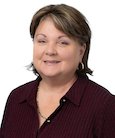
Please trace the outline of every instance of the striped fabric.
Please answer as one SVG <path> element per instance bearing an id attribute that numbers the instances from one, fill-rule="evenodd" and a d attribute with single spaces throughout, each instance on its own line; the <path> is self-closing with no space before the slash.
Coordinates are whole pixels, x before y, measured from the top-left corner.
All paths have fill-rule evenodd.
<path id="1" fill-rule="evenodd" d="M 60 99 L 60 104 L 58 108 L 51 115 L 39 129 L 39 121 L 37 112 L 36 95 L 37 90 L 39 83 L 41 79 L 39 77 L 34 81 L 25 84 L 13 90 L 9 96 L 7 101 L 1 126 L 0 134 L 0 138 L 115 138 L 115 97 L 109 92 L 106 89 L 85 77 L 79 77 L 77 80 L 66 94 L 65 96 Z"/>

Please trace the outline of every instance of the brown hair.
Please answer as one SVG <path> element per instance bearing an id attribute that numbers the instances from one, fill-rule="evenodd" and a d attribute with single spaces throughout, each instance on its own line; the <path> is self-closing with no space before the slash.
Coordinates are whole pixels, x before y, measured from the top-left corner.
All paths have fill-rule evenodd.
<path id="1" fill-rule="evenodd" d="M 92 74 L 92 70 L 89 68 L 88 67 L 88 58 L 90 47 L 91 31 L 89 26 L 85 17 L 81 12 L 74 8 L 70 6 L 64 4 L 61 4 L 57 5 L 49 5 L 42 8 L 36 12 L 32 19 L 30 26 L 30 34 L 33 39 L 34 39 L 35 32 L 41 20 L 45 19 L 44 18 L 49 16 L 53 21 L 57 29 L 60 29 L 58 30 L 62 31 L 70 37 L 75 39 L 79 41 L 81 45 L 86 44 L 86 48 L 82 61 L 84 65 L 84 69 L 81 68 L 81 62 L 79 65 L 79 69 L 76 70 L 77 74 L 81 74 L 86 75 L 86 73 L 90 74 L 90 75 Z M 33 64 L 32 63 L 33 70 L 35 74 L 39 74 L 36 69 L 35 69 Z"/>

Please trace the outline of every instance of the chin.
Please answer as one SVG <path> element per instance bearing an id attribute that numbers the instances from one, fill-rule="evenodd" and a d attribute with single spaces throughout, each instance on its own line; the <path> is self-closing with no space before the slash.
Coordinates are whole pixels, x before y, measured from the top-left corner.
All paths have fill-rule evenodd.
<path id="1" fill-rule="evenodd" d="M 52 73 L 54 72 L 49 73 L 45 73 L 41 72 L 40 74 L 42 78 L 43 75 L 43 77 L 54 78 L 58 77 L 60 73 Z"/>

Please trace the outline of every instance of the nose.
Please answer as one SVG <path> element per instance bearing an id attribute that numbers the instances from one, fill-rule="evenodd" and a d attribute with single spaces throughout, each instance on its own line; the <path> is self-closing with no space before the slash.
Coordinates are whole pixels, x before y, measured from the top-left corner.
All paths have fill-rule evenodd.
<path id="1" fill-rule="evenodd" d="M 53 56 L 57 54 L 57 52 L 56 45 L 53 43 L 49 43 L 46 48 L 45 50 L 45 54 L 51 56 Z"/>

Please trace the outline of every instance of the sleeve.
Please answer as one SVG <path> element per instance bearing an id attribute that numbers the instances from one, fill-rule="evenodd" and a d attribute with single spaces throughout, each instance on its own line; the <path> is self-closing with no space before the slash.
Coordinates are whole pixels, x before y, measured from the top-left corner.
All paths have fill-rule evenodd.
<path id="1" fill-rule="evenodd" d="M 101 134 L 100 138 L 115 138 L 115 96 L 111 96 L 113 97 L 109 99 L 106 105 L 106 107 L 104 111 L 103 119 L 103 123 L 102 127 Z"/>
<path id="2" fill-rule="evenodd" d="M 10 94 L 9 96 L 6 103 L 4 112 L 1 125 L 0 128 L 0 138 L 4 138 L 5 131 L 5 127 L 7 123 L 10 110 L 10 106 L 11 102 L 10 104 L 11 97 Z"/>
<path id="3" fill-rule="evenodd" d="M 1 127 L 0 130 L 0 138 L 4 138 L 1 131 Z"/>

